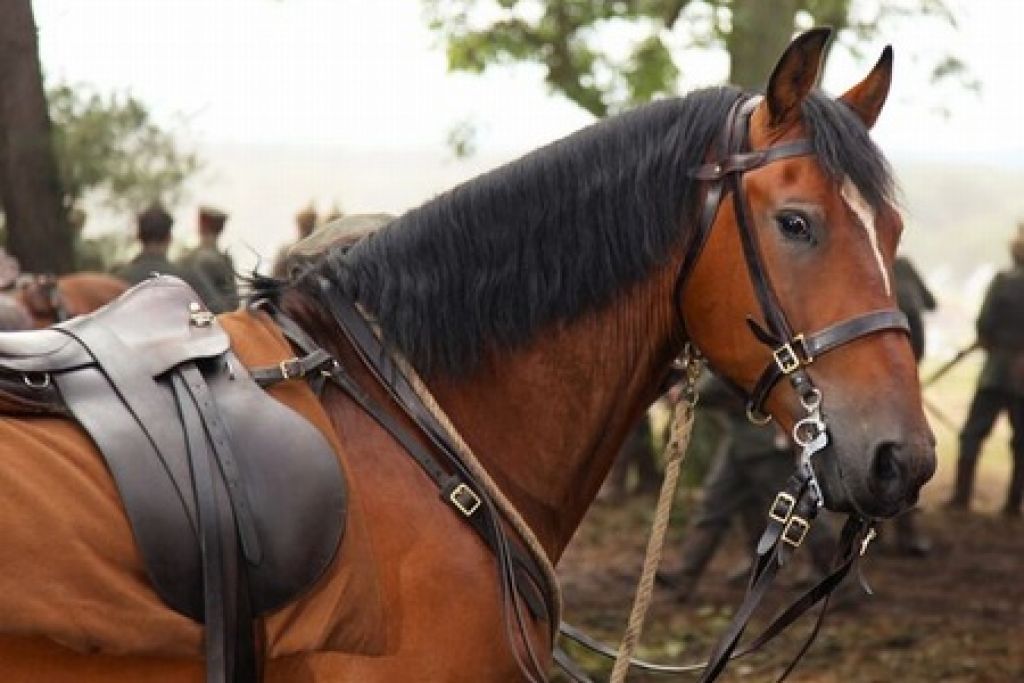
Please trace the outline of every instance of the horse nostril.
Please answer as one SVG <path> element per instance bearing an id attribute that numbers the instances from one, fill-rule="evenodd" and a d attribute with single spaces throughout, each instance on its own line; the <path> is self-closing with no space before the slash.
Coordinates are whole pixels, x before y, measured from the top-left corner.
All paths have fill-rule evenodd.
<path id="1" fill-rule="evenodd" d="M 903 501 L 907 493 L 905 485 L 906 474 L 899 458 L 900 444 L 887 441 L 879 444 L 876 448 L 871 466 L 872 484 L 878 496 L 887 502 L 894 503 Z"/>
<path id="2" fill-rule="evenodd" d="M 876 448 L 874 461 L 872 467 L 872 471 L 875 478 L 884 483 L 888 483 L 892 480 L 897 479 L 902 476 L 902 468 L 898 462 L 896 453 L 898 449 L 897 445 L 891 442 L 884 442 Z"/>

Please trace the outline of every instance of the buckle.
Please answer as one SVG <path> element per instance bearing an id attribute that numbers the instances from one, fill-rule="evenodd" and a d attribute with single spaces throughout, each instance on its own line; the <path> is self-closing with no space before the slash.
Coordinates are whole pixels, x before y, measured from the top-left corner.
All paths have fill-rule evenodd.
<path id="1" fill-rule="evenodd" d="M 796 505 L 796 498 L 791 494 L 784 492 L 779 492 L 775 498 L 769 510 L 769 518 L 781 524 L 786 524 L 789 520 Z"/>
<path id="2" fill-rule="evenodd" d="M 802 543 L 807 534 L 810 527 L 810 523 L 802 517 L 793 515 L 789 520 L 782 534 L 782 540 L 788 544 L 795 548 L 799 547 Z"/>
<path id="3" fill-rule="evenodd" d="M 450 501 L 464 516 L 468 517 L 472 516 L 481 505 L 481 499 L 466 483 L 459 483 L 451 492 L 448 497 Z"/>
<path id="4" fill-rule="evenodd" d="M 776 365 L 783 374 L 788 375 L 805 365 L 812 363 L 814 359 L 808 352 L 804 336 L 802 333 L 797 335 L 789 342 L 773 350 L 773 357 Z"/>
<path id="5" fill-rule="evenodd" d="M 278 366 L 283 380 L 287 380 L 293 378 L 303 376 L 302 368 L 300 360 L 296 357 L 292 357 L 292 358 L 281 361 Z"/>

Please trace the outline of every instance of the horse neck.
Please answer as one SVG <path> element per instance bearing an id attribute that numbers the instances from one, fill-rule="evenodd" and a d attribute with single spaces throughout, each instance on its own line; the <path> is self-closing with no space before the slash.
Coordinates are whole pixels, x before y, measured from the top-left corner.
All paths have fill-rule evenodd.
<path id="1" fill-rule="evenodd" d="M 429 382 L 431 391 L 493 479 L 527 522 L 553 560 L 557 561 L 593 500 L 628 433 L 653 400 L 679 345 L 671 299 L 675 268 L 665 266 L 631 289 L 605 310 L 539 336 L 533 343 L 512 353 L 492 353 L 483 368 L 460 380 L 440 379 Z"/>

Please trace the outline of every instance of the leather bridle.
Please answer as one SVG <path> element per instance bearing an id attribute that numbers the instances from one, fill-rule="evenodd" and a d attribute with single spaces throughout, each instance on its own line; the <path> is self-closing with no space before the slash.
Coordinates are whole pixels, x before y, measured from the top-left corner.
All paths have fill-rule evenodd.
<path id="1" fill-rule="evenodd" d="M 815 154 L 811 141 L 806 138 L 780 143 L 758 150 L 749 150 L 749 125 L 752 114 L 761 101 L 760 97 L 741 97 L 733 105 L 718 141 L 715 158 L 696 169 L 692 174 L 695 179 L 706 182 L 707 187 L 696 233 L 690 242 L 675 284 L 676 309 L 681 312 L 680 297 L 684 286 L 706 243 L 726 194 L 731 193 L 736 226 L 741 242 L 746 266 L 765 324 L 748 315 L 747 323 L 756 338 L 771 350 L 771 358 L 751 389 L 746 392 L 748 418 L 761 424 L 771 419 L 763 410 L 772 389 L 784 378 L 788 379 L 808 415 L 794 427 L 794 436 L 800 446 L 818 437 L 818 431 L 825 430 L 820 410 L 822 396 L 807 372 L 807 367 L 822 355 L 860 338 L 876 333 L 894 330 L 909 334 L 909 323 L 905 314 L 896 308 L 871 311 L 848 318 L 812 333 L 796 333 L 779 301 L 765 267 L 750 206 L 743 183 L 743 174 L 783 159 Z M 821 506 L 821 491 L 814 474 L 810 470 L 810 485 Z"/>
<path id="2" fill-rule="evenodd" d="M 749 149 L 749 123 L 760 97 L 741 97 L 731 106 L 725 126 L 716 143 L 712 160 L 695 169 L 691 176 L 707 184 L 696 233 L 690 241 L 675 283 L 673 299 L 682 329 L 686 330 L 681 304 L 682 291 L 706 244 L 725 196 L 730 192 L 747 271 L 765 323 L 748 316 L 747 323 L 755 337 L 771 350 L 771 359 L 750 391 L 740 390 L 746 396 L 748 417 L 755 423 L 766 423 L 772 418 L 763 411 L 770 392 L 785 377 L 807 413 L 793 427 L 793 438 L 801 450 L 798 468 L 775 498 L 768 515 L 768 524 L 760 539 L 745 598 L 706 662 L 682 666 L 664 665 L 633 659 L 632 666 L 654 673 L 675 674 L 702 671 L 701 683 L 715 680 L 731 660 L 755 652 L 816 604 L 823 604 L 814 627 L 799 652 L 778 680 L 786 678 L 817 636 L 831 592 L 842 582 L 874 537 L 873 520 L 862 512 L 850 516 L 840 535 L 831 572 L 775 618 L 761 633 L 740 650 L 736 649 L 752 615 L 781 568 L 802 543 L 824 501 L 811 458 L 828 446 L 829 436 L 822 410 L 822 393 L 814 384 L 806 369 L 815 359 L 848 343 L 871 334 L 893 330 L 909 334 L 909 324 L 905 314 L 895 308 L 872 311 L 848 318 L 812 333 L 795 333 L 774 291 L 763 260 L 749 202 L 743 184 L 743 174 L 779 160 L 816 154 L 811 141 L 807 138 L 779 143 L 760 150 Z M 614 659 L 618 653 L 567 624 L 561 625 L 562 634 L 597 653 Z M 590 681 L 561 658 L 559 662 L 574 681 Z"/>

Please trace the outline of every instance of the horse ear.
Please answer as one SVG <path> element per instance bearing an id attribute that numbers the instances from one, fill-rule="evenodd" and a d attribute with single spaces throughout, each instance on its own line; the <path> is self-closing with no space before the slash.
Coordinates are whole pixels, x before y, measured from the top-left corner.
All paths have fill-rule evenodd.
<path id="1" fill-rule="evenodd" d="M 798 115 L 800 105 L 818 82 L 823 53 L 833 30 L 827 26 L 810 30 L 796 37 L 787 48 L 774 69 L 769 80 L 766 97 L 770 126 L 777 127 L 792 123 Z"/>
<path id="2" fill-rule="evenodd" d="M 862 81 L 842 95 L 839 99 L 851 108 L 869 129 L 874 125 L 880 113 L 887 98 L 891 83 L 893 62 L 893 51 L 891 47 L 886 45 L 878 61 L 871 71 Z"/>

